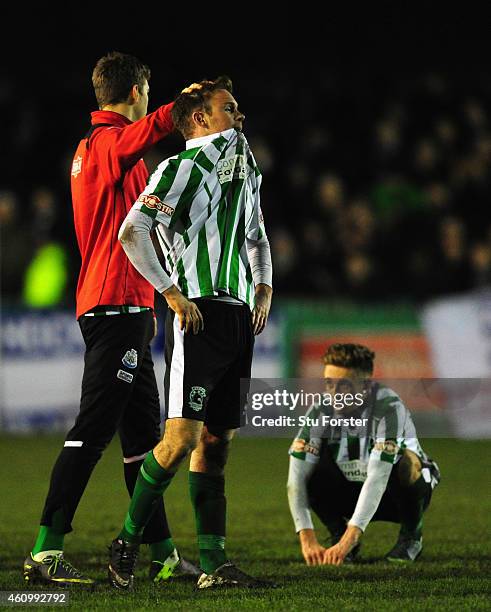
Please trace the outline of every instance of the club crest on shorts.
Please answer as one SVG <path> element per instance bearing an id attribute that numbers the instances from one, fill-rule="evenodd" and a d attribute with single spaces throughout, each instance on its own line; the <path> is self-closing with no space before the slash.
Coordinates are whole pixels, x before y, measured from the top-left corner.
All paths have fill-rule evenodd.
<path id="1" fill-rule="evenodd" d="M 122 363 L 127 367 L 131 369 L 133 369 L 137 367 L 137 351 L 134 349 L 129 349 L 125 354 L 122 359 Z"/>
<path id="2" fill-rule="evenodd" d="M 206 396 L 206 391 L 203 387 L 197 386 L 193 386 L 191 389 L 189 399 L 189 405 L 193 410 L 197 412 L 202 410 L 203 406 L 204 399 Z"/>

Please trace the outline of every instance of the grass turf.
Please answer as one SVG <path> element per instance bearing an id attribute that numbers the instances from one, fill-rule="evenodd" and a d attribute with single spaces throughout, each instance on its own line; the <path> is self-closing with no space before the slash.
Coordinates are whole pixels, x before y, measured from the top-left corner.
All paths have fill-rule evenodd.
<path id="1" fill-rule="evenodd" d="M 397 525 L 375 523 L 369 527 L 364 538 L 361 563 L 353 566 L 308 568 L 303 564 L 287 505 L 285 491 L 288 440 L 238 439 L 234 441 L 227 472 L 228 522 L 227 549 L 230 557 L 245 571 L 272 579 L 279 584 L 279 589 L 266 591 L 231 590 L 216 592 L 196 592 L 192 583 L 169 583 L 156 588 L 146 580 L 148 553 L 143 546 L 137 573 L 137 586 L 133 593 L 126 594 L 112 591 L 105 581 L 106 546 L 119 530 L 129 502 L 123 483 L 119 448 L 115 441 L 109 448 L 93 474 L 74 521 L 74 532 L 66 538 L 66 558 L 99 582 L 93 591 L 71 588 L 69 608 L 81 610 L 263 610 L 445 610 L 452 609 L 465 610 L 490 609 L 490 577 L 489 520 L 491 505 L 489 490 L 489 464 L 491 441 L 426 440 L 423 448 L 439 462 L 443 481 L 436 491 L 425 519 L 424 551 L 421 559 L 409 567 L 384 563 L 381 558 L 397 538 Z M 33 544 L 52 466 L 63 440 L 54 436 L 22 437 L 1 436 L 0 441 L 1 489 L 0 514 L 0 590 L 23 590 L 22 561 Z M 165 495 L 175 541 L 184 555 L 191 559 L 197 559 L 192 511 L 188 495 L 186 474 L 183 468 Z M 319 526 L 318 535 L 324 539 L 325 531 Z"/>

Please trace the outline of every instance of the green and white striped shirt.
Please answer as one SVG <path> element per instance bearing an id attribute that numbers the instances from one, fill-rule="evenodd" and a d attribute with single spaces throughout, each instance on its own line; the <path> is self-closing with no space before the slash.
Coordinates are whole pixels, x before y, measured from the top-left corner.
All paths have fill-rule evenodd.
<path id="1" fill-rule="evenodd" d="M 252 309 L 254 300 L 254 286 L 258 281 L 251 265 L 248 243 L 264 243 L 269 251 L 260 204 L 261 175 L 244 135 L 233 128 L 221 133 L 189 140 L 185 151 L 162 162 L 150 178 L 149 183 L 138 199 L 120 231 L 120 237 L 129 218 L 136 220 L 135 211 L 139 211 L 157 223 L 157 235 L 165 257 L 165 265 L 171 281 L 189 298 L 216 296 L 226 294 L 247 303 Z M 148 265 L 123 241 L 123 246 L 133 264 L 160 291 L 166 289 L 161 266 L 160 285 L 148 271 Z M 270 269 L 259 281 L 271 284 Z"/>
<path id="2" fill-rule="evenodd" d="M 288 493 L 289 503 L 296 530 L 313 529 L 307 492 L 307 482 L 320 459 L 323 451 L 327 450 L 348 481 L 363 483 L 353 514 L 349 522 L 364 531 L 375 513 L 386 488 L 393 465 L 399 460 L 406 448 L 419 456 L 423 465 L 422 476 L 434 488 L 438 483 L 437 471 L 431 471 L 430 464 L 435 464 L 425 454 L 419 443 L 411 416 L 398 395 L 388 387 L 375 383 L 357 418 L 367 419 L 367 426 L 360 429 L 345 427 L 331 427 L 322 417 L 334 417 L 331 406 L 313 405 L 306 414 L 310 421 L 300 429 L 289 451 L 290 459 L 288 482 Z"/>
<path id="3" fill-rule="evenodd" d="M 426 457 L 419 443 L 413 421 L 410 413 L 396 393 L 386 386 L 374 383 L 370 398 L 365 404 L 358 418 L 367 420 L 367 426 L 359 428 L 333 427 L 323 424 L 322 416 L 336 416 L 330 406 L 313 405 L 306 414 L 309 424 L 300 429 L 290 449 L 290 454 L 299 459 L 314 463 L 319 462 L 320 448 L 322 444 L 327 444 L 331 455 L 334 460 L 350 480 L 364 481 L 366 477 L 366 467 L 371 456 L 379 460 L 393 464 L 397 462 L 406 448 L 413 451 L 424 461 Z M 349 470 L 355 464 L 360 464 L 360 473 L 350 477 Z"/>

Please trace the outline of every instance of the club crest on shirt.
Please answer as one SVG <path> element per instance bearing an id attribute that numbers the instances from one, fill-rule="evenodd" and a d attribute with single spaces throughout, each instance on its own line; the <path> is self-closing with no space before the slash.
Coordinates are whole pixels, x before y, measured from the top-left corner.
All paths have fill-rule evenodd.
<path id="1" fill-rule="evenodd" d="M 125 354 L 122 359 L 122 363 L 127 367 L 131 369 L 133 369 L 137 367 L 137 351 L 134 349 L 129 349 Z"/>
<path id="2" fill-rule="evenodd" d="M 193 386 L 191 389 L 189 399 L 189 405 L 193 410 L 197 412 L 202 410 L 204 400 L 206 396 L 206 391 L 203 387 L 197 386 Z"/>
<path id="3" fill-rule="evenodd" d="M 71 175 L 75 178 L 81 173 L 82 165 L 82 159 L 83 159 L 80 155 L 73 160 L 71 171 Z"/>
<path id="4" fill-rule="evenodd" d="M 295 438 L 290 448 L 291 452 L 303 452 L 305 451 L 306 441 L 303 439 Z"/>
<path id="5" fill-rule="evenodd" d="M 141 194 L 137 201 L 145 206 L 149 209 L 157 210 L 171 217 L 174 212 L 174 208 L 166 204 L 159 199 L 156 195 L 152 194 Z"/>
<path id="6" fill-rule="evenodd" d="M 386 440 L 378 442 L 374 445 L 374 449 L 385 453 L 393 455 L 397 454 L 399 448 L 395 441 L 391 440 Z"/>

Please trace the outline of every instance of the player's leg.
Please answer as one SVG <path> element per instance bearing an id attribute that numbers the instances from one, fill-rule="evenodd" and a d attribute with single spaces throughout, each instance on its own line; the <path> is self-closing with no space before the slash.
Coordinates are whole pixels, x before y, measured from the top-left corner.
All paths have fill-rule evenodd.
<path id="1" fill-rule="evenodd" d="M 133 393 L 120 424 L 119 431 L 124 460 L 124 472 L 126 484 L 131 498 L 145 455 L 157 445 L 160 439 L 160 403 L 150 346 L 147 346 L 142 358 L 142 362 Z M 162 497 L 155 503 L 155 509 L 142 534 L 142 543 L 149 544 L 151 561 L 149 576 L 156 584 L 173 576 L 189 576 L 196 577 L 199 573 L 198 568 L 181 557 L 175 547 L 169 528 Z M 150 321 L 151 333 L 148 338 L 153 334 L 153 321 Z"/>
<path id="2" fill-rule="evenodd" d="M 423 466 L 418 456 L 410 450 L 406 449 L 398 463 L 394 467 L 385 493 L 380 505 L 380 509 L 377 513 L 381 520 L 396 520 L 401 526 L 397 542 L 385 557 L 390 561 L 409 562 L 414 561 L 422 553 L 422 541 L 423 515 L 430 502 L 432 492 L 429 475 L 423 472 Z"/>
<path id="3" fill-rule="evenodd" d="M 179 466 L 198 444 L 203 425 L 205 403 L 201 395 L 194 400 L 202 400 L 198 411 L 191 408 L 188 403 L 196 403 L 189 399 L 193 386 L 188 382 L 201 361 L 201 352 L 193 350 L 194 346 L 189 346 L 189 337 L 200 337 L 186 334 L 179 327 L 179 320 L 172 311 L 168 311 L 166 320 L 165 349 L 166 372 L 164 380 L 166 415 L 165 431 L 162 440 L 146 455 L 137 478 L 129 509 L 122 529 L 118 537 L 112 543 L 108 575 L 110 583 L 117 588 L 126 589 L 132 588 L 136 558 L 144 529 L 152 514 L 154 507 L 169 485 Z M 199 389 L 206 390 L 200 384 Z"/>
<path id="4" fill-rule="evenodd" d="M 175 418 L 167 421 L 163 437 L 153 450 L 146 455 L 139 473 L 124 526 L 119 537 L 131 543 L 141 543 L 144 529 L 151 517 L 156 505 L 169 485 L 181 464 L 198 444 L 203 426 L 202 421 L 194 421 L 183 418 Z"/>
<path id="5" fill-rule="evenodd" d="M 423 467 L 421 461 L 417 455 L 410 450 L 406 449 L 398 464 L 398 477 L 400 485 L 399 508 L 401 519 L 401 534 L 417 539 L 421 538 L 423 525 L 423 513 L 429 502 L 429 498 L 431 494 L 431 488 L 423 475 Z"/>
<path id="6" fill-rule="evenodd" d="M 226 507 L 224 470 L 228 454 L 230 443 L 235 432 L 235 429 L 224 429 L 216 428 L 211 431 L 206 425 L 202 431 L 200 442 L 191 455 L 189 478 L 190 496 L 195 513 L 200 561 L 200 567 L 206 574 L 210 574 L 227 561 L 225 550 L 225 539 Z"/>
<path id="7" fill-rule="evenodd" d="M 184 418 L 174 418 L 167 421 L 163 438 L 152 451 L 146 455 L 137 478 L 128 511 L 126 515 L 123 527 L 117 538 L 112 541 L 108 571 L 109 582 L 112 586 L 125 590 L 131 589 L 133 585 L 135 567 L 143 532 L 155 509 L 184 459 L 195 449 L 199 441 L 203 425 L 202 421 L 195 421 Z"/>
<path id="8" fill-rule="evenodd" d="M 80 412 L 72 429 L 68 432 L 64 445 L 52 470 L 50 485 L 41 519 L 41 526 L 31 555 L 34 562 L 25 574 L 26 581 L 30 579 L 29 573 L 46 573 L 45 558 L 51 557 L 55 560 L 64 547 L 64 535 L 72 530 L 71 523 L 90 476 L 103 451 L 113 437 L 125 407 L 129 400 L 134 386 L 133 379 L 138 370 L 123 377 L 118 374 L 125 369 L 122 361 L 129 348 L 140 343 L 144 333 L 145 325 L 141 314 L 80 318 L 80 325 L 86 346 Z M 62 568 L 59 562 L 56 568 Z M 38 567 L 36 563 L 44 564 Z"/>
<path id="9" fill-rule="evenodd" d="M 226 507 L 224 470 L 233 433 L 244 423 L 244 410 L 247 394 L 240 384 L 240 379 L 250 379 L 254 340 L 249 307 L 213 303 L 213 309 L 204 325 L 214 330 L 215 345 L 220 354 L 215 357 L 218 364 L 231 348 L 236 354 L 211 392 L 206 411 L 205 427 L 198 446 L 191 456 L 189 478 L 191 498 L 195 512 L 200 553 L 200 563 L 203 570 L 197 585 L 199 589 L 229 586 L 260 587 L 272 587 L 271 583 L 248 575 L 228 560 L 225 549 Z M 211 348 L 207 356 L 213 354 Z"/>

